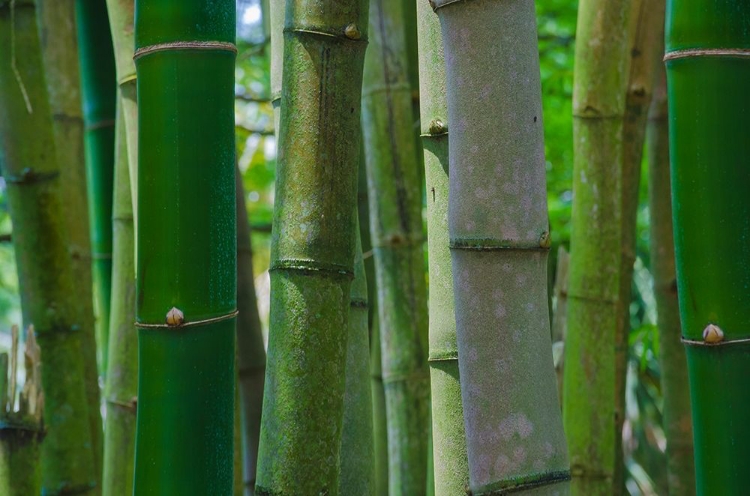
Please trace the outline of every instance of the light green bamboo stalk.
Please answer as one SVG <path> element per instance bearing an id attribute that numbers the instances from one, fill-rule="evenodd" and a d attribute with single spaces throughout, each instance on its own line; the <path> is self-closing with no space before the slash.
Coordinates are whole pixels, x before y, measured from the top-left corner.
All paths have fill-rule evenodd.
<path id="1" fill-rule="evenodd" d="M 575 161 L 568 305 L 568 323 L 565 347 L 564 392 L 564 422 L 570 450 L 573 495 L 613 495 L 619 419 L 615 419 L 616 407 L 616 353 L 618 329 L 621 325 L 620 290 L 622 259 L 623 183 L 623 118 L 626 106 L 626 90 L 629 76 L 628 29 L 631 7 L 630 0 L 583 0 L 579 6 L 573 104 Z"/>
<path id="2" fill-rule="evenodd" d="M 77 491 L 83 494 L 92 494 L 97 480 L 93 459 L 81 343 L 83 335 L 79 312 L 82 296 L 75 283 L 82 283 L 74 273 L 65 223 L 67 203 L 56 158 L 52 119 L 48 103 L 33 1 L 0 2 L 0 89 L 0 165 L 7 188 L 9 210 L 14 227 L 13 240 L 16 256 L 24 321 L 35 326 L 45 362 L 41 372 L 45 395 L 44 418 L 46 433 L 42 447 L 42 489 L 46 495 Z"/>
<path id="3" fill-rule="evenodd" d="M 429 430 L 429 374 L 427 368 L 427 331 L 426 288 L 422 247 L 421 191 L 413 126 L 414 121 L 408 66 L 406 33 L 402 0 L 372 0 L 370 8 L 370 43 L 365 61 L 362 107 L 370 208 L 370 226 L 377 279 L 382 369 L 385 392 L 388 436 L 389 490 L 391 495 L 425 493 L 427 473 L 427 449 Z"/>
<path id="4" fill-rule="evenodd" d="M 659 330 L 659 356 L 663 397 L 664 430 L 667 440 L 666 448 L 669 492 L 672 496 L 689 496 L 695 494 L 695 473 L 693 455 L 692 423 L 685 351 L 680 339 L 680 321 L 677 292 L 669 169 L 669 148 L 667 110 L 666 77 L 664 65 L 658 60 L 656 73 L 654 94 L 650 110 L 647 132 L 647 153 L 649 169 L 650 248 L 651 256 L 651 269 L 654 279 L 654 291 L 657 308 L 657 323 Z M 663 37 L 656 42 L 660 54 L 663 50 Z M 663 35 L 663 26 L 658 30 Z"/>
<path id="5" fill-rule="evenodd" d="M 57 160 L 60 168 L 62 190 L 66 212 L 65 227 L 68 232 L 69 252 L 73 264 L 79 315 L 76 320 L 81 327 L 81 359 L 84 366 L 85 380 L 91 438 L 97 481 L 101 481 L 102 453 L 102 421 L 100 411 L 100 395 L 96 356 L 97 352 L 93 306 L 91 257 L 87 202 L 84 142 L 83 138 L 84 128 L 82 114 L 77 43 L 75 0 L 38 0 L 37 17 L 52 121 Z"/>
<path id="6" fill-rule="evenodd" d="M 138 364 L 137 347 L 137 334 L 135 326 L 135 274 L 133 213 L 128 162 L 127 133 L 120 97 L 116 125 L 114 199 L 112 212 L 113 238 L 113 257 L 112 292 L 108 367 L 106 377 L 105 395 L 107 407 L 105 433 L 102 492 L 104 496 L 125 496 L 133 493 Z"/>
<path id="7" fill-rule="evenodd" d="M 552 359 L 547 283 L 547 257 L 550 243 L 546 196 L 541 94 L 534 0 L 504 2 L 473 0 L 468 2 L 436 1 L 435 7 L 441 22 L 446 68 L 450 165 L 449 228 L 462 401 L 464 411 L 471 494 L 478 495 L 518 492 L 525 494 L 568 494 L 570 473 Z M 430 128 L 432 134 L 441 134 L 447 125 Z"/>
<path id="8" fill-rule="evenodd" d="M 359 0 L 313 2 L 309 0 L 288 0 L 286 11 L 278 163 L 272 242 L 270 331 L 256 491 L 259 495 L 338 493 L 338 486 L 350 290 L 354 259 L 356 180 L 360 141 L 359 118 L 362 67 L 367 29 L 367 3 Z"/>
<path id="9" fill-rule="evenodd" d="M 427 2 L 417 2 L 418 19 L 420 83 L 421 129 L 426 181 L 429 266 L 429 321 L 431 385 L 432 393 L 432 428 L 435 492 L 439 496 L 460 495 L 469 486 L 469 475 L 459 373 L 448 227 L 448 142 L 446 84 L 443 49 L 439 20 Z"/>

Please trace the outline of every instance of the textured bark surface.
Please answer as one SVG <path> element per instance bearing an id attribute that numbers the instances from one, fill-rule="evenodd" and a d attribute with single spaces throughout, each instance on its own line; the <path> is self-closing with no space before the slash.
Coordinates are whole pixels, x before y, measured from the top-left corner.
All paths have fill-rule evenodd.
<path id="1" fill-rule="evenodd" d="M 441 23 L 447 71 L 450 175 L 449 223 L 461 384 L 472 495 L 493 494 L 506 491 L 519 491 L 529 494 L 567 494 L 570 474 L 553 367 L 547 289 L 547 257 L 549 245 L 540 80 L 534 4 L 532 0 L 476 1 L 456 3 L 436 2 Z"/>
<path id="2" fill-rule="evenodd" d="M 439 19 L 425 0 L 417 3 L 419 45 L 421 129 L 427 196 L 427 213 L 429 268 L 429 360 L 431 376 L 432 425 L 434 481 L 435 495 L 460 495 L 468 489 L 468 463 L 461 398 L 454 307 L 453 286 L 448 228 L 448 133 L 445 65 Z"/>
<path id="3" fill-rule="evenodd" d="M 57 165 L 51 115 L 48 104 L 33 2 L 15 3 L 12 30 L 9 3 L 0 4 L 0 80 L 0 165 L 7 186 L 8 204 L 14 228 L 13 240 L 16 257 L 24 322 L 35 326 L 44 358 L 42 377 L 45 393 L 44 419 L 46 434 L 42 449 L 42 490 L 47 494 L 79 491 L 83 494 L 92 494 L 97 480 L 91 448 L 91 439 L 81 342 L 83 334 L 78 309 L 83 297 L 79 286 L 80 280 L 74 273 L 65 221 L 67 204 L 61 183 L 64 179 Z M 13 57 L 23 85 L 18 82 L 12 69 Z M 26 108 L 24 92 L 28 99 L 32 112 Z M 15 58 L 10 48 L 15 47 Z"/>
<path id="4" fill-rule="evenodd" d="M 564 395 L 564 423 L 570 451 L 573 493 L 590 496 L 613 494 L 620 419 L 616 418 L 616 353 L 618 329 L 622 329 L 622 311 L 619 303 L 621 294 L 623 198 L 623 118 L 626 106 L 626 90 L 630 73 L 628 52 L 630 48 L 628 28 L 631 9 L 631 0 L 584 0 L 579 4 L 573 104 L 574 124 L 574 154 L 573 201 L 568 303 L 568 326 L 565 346 Z"/>
<path id="5" fill-rule="evenodd" d="M 408 64 L 408 47 L 403 0 L 372 0 L 370 7 L 370 41 L 365 62 L 362 109 L 370 208 L 370 227 L 377 281 L 383 383 L 385 391 L 388 437 L 389 493 L 393 495 L 425 494 L 428 461 L 429 411 L 430 384 L 427 363 L 427 323 L 426 282 L 424 276 L 423 241 L 421 210 L 421 183 L 418 170 L 419 164 L 413 127 L 414 119 Z"/>
<path id="6" fill-rule="evenodd" d="M 356 185 L 360 141 L 359 118 L 362 67 L 366 45 L 367 17 L 366 1 L 322 2 L 290 0 L 287 4 L 284 34 L 283 89 L 281 96 L 278 163 L 272 241 L 270 331 L 256 491 L 260 495 L 337 493 L 345 381 L 346 350 L 351 280 L 353 276 Z"/>
<path id="7" fill-rule="evenodd" d="M 649 168 L 649 193 L 651 268 L 654 280 L 654 291 L 657 308 L 657 323 L 659 331 L 659 355 L 664 403 L 663 409 L 664 429 L 667 440 L 666 450 L 669 494 L 674 496 L 695 494 L 695 473 L 693 455 L 693 437 L 685 349 L 680 340 L 681 331 L 678 301 L 674 248 L 669 161 L 669 145 L 667 111 L 666 78 L 663 64 L 659 61 L 656 72 L 656 84 L 650 111 L 647 132 L 647 153 Z M 659 52 L 663 51 L 663 42 L 659 41 Z"/>
<path id="8" fill-rule="evenodd" d="M 80 87 L 76 24 L 75 0 L 37 0 L 37 18 L 49 103 L 49 108 L 52 118 L 56 155 L 60 173 L 60 182 L 66 214 L 64 220 L 69 242 L 68 251 L 72 262 L 76 286 L 78 322 L 81 328 L 81 354 L 79 358 L 83 362 L 91 439 L 97 481 L 100 481 L 102 464 L 103 438 L 97 363 L 97 348 L 93 305 L 91 256 L 88 214 L 84 143 L 84 127 Z"/>

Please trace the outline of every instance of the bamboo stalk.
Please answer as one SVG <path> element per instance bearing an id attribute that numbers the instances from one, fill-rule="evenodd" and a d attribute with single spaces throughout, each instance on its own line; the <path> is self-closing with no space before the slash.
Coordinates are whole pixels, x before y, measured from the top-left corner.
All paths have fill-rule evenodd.
<path id="1" fill-rule="evenodd" d="M 570 475 L 552 357 L 547 284 L 547 259 L 549 243 L 540 78 L 534 1 L 530 0 L 503 2 L 480 0 L 458 3 L 442 0 L 434 4 L 441 22 L 447 79 L 450 178 L 448 215 L 462 399 L 465 423 L 471 493 L 478 495 L 517 491 L 524 494 L 568 493 Z M 445 132 L 445 124 L 431 127 L 431 135 Z"/>
<path id="2" fill-rule="evenodd" d="M 750 444 L 750 427 L 746 420 L 750 412 L 750 394 L 744 378 L 750 374 L 750 362 L 747 358 L 750 305 L 750 268 L 746 262 L 750 253 L 750 203 L 747 192 L 750 187 L 750 176 L 746 160 L 750 152 L 747 130 L 750 123 L 750 94 L 745 83 L 750 75 L 750 45 L 747 3 L 743 1 L 718 2 L 705 0 L 689 2 L 670 0 L 667 5 L 666 44 L 672 196 L 678 293 L 683 337 L 685 341 L 692 406 L 697 494 L 741 494 L 746 491 L 750 477 L 741 460 L 746 458 Z"/>
<path id="3" fill-rule="evenodd" d="M 76 0 L 76 14 L 85 132 L 84 136 L 88 198 L 88 209 L 94 282 L 94 299 L 96 303 L 96 335 L 100 353 L 100 369 L 105 376 L 107 368 L 111 289 L 112 257 L 112 215 L 115 142 L 116 81 L 114 56 L 105 0 Z"/>
<path id="4" fill-rule="evenodd" d="M 85 381 L 92 449 L 98 484 L 101 480 L 103 438 L 97 363 L 97 346 L 95 335 L 91 257 L 86 187 L 84 140 L 77 43 L 75 0 L 38 0 L 37 18 L 51 114 L 56 155 L 61 177 L 61 185 L 66 214 L 64 220 L 69 242 L 68 250 L 73 266 L 78 315 L 76 319 L 81 329 L 81 359 L 84 366 Z"/>
<path id="5" fill-rule="evenodd" d="M 613 495 L 619 418 L 615 419 L 617 374 L 615 365 L 618 329 L 621 325 L 620 290 L 622 260 L 623 126 L 629 70 L 629 51 L 628 30 L 631 7 L 630 0 L 583 0 L 579 6 L 573 103 L 575 160 L 568 304 L 568 326 L 565 346 L 563 395 L 564 399 L 564 422 L 570 450 L 573 494 L 590 495 Z"/>
<path id="6" fill-rule="evenodd" d="M 56 157 L 51 115 L 48 104 L 35 13 L 35 2 L 15 1 L 0 3 L 0 94 L 0 163 L 7 186 L 8 204 L 14 230 L 14 243 L 24 321 L 35 326 L 45 360 L 42 370 L 42 381 L 45 391 L 44 419 L 46 434 L 42 448 L 42 489 L 47 494 L 77 491 L 89 495 L 96 484 L 81 346 L 82 332 L 78 310 L 82 295 L 77 291 L 65 224 L 66 204 Z"/>
<path id="7" fill-rule="evenodd" d="M 669 494 L 674 496 L 695 494 L 695 471 L 693 457 L 693 439 L 687 369 L 684 346 L 680 342 L 680 326 L 676 277 L 669 169 L 669 145 L 667 113 L 666 75 L 663 63 L 658 60 L 654 95 L 650 110 L 647 131 L 647 153 L 649 168 L 649 194 L 651 269 L 654 279 L 654 291 L 657 308 L 657 323 L 659 330 L 659 354 L 663 399 L 664 430 L 667 440 L 666 450 Z M 663 52 L 663 41 L 658 40 L 659 52 Z"/>
<path id="8" fill-rule="evenodd" d="M 227 0 L 212 2 L 209 10 L 201 1 L 139 0 L 136 4 L 135 34 L 138 105 L 138 194 L 136 306 L 139 354 L 138 402 L 134 494 L 230 494 L 233 486 L 233 439 L 236 301 L 236 233 L 234 108 L 235 4 Z"/>
<path id="9" fill-rule="evenodd" d="M 421 130 L 427 194 L 427 213 L 429 268 L 429 362 L 431 374 L 432 425 L 434 480 L 435 495 L 461 495 L 470 485 L 459 372 L 448 226 L 448 145 L 446 83 L 443 48 L 439 20 L 426 1 L 417 3 L 419 47 Z M 437 130 L 442 124 L 445 130 L 434 135 L 430 129 Z"/>
<path id="10" fill-rule="evenodd" d="M 427 317 L 421 210 L 421 186 L 417 153 L 413 127 L 414 122 L 408 66 L 408 48 L 402 0 L 372 0 L 370 7 L 370 43 L 365 60 L 362 108 L 370 209 L 370 227 L 379 295 L 378 304 L 382 361 L 382 375 L 385 391 L 388 438 L 389 494 L 421 494 L 425 492 L 427 476 L 429 423 L 429 374 L 427 366 Z"/>
<path id="11" fill-rule="evenodd" d="M 138 366 L 137 345 L 137 334 L 135 326 L 135 275 L 133 215 L 128 162 L 127 133 L 121 99 L 117 115 L 115 153 L 114 201 L 112 211 L 113 239 L 113 261 L 109 356 L 105 390 L 107 409 L 105 432 L 102 492 L 104 496 L 132 495 L 133 491 Z"/>
<path id="12" fill-rule="evenodd" d="M 320 2 L 289 0 L 286 11 L 278 164 L 272 238 L 270 331 L 256 491 L 257 495 L 337 493 L 343 409 L 350 287 L 353 274 L 357 158 L 359 154 L 359 115 L 362 65 L 366 43 L 366 4 L 360 1 Z"/>
<path id="13" fill-rule="evenodd" d="M 238 168 L 236 173 L 237 244 L 237 293 L 239 314 L 237 325 L 238 367 L 238 380 L 241 406 L 243 463 L 242 480 L 246 494 L 254 494 L 260 433 L 266 357 L 254 283 L 251 235 L 241 174 Z"/>

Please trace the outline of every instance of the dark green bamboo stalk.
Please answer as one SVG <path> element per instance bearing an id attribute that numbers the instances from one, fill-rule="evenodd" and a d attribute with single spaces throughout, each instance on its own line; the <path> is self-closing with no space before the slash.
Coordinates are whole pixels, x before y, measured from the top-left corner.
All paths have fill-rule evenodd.
<path id="1" fill-rule="evenodd" d="M 747 491 L 750 475 L 743 463 L 750 451 L 750 392 L 745 379 L 750 373 L 748 316 L 750 312 L 750 237 L 750 196 L 750 169 L 746 166 L 750 148 L 747 132 L 750 125 L 750 96 L 746 82 L 750 76 L 750 6 L 746 0 L 703 0 L 690 2 L 671 0 L 667 3 L 666 44 L 672 196 L 679 305 L 686 351 L 692 406 L 697 494 L 741 494 Z"/>
<path id="2" fill-rule="evenodd" d="M 358 221 L 355 233 L 357 238 L 354 277 L 350 294 L 349 327 L 346 356 L 346 377 L 341 451 L 340 455 L 341 471 L 339 486 L 339 495 L 359 495 L 366 496 L 375 494 L 375 471 L 372 405 L 369 360 L 368 291 Z"/>
<path id="3" fill-rule="evenodd" d="M 254 493 L 260 432 L 266 357 L 254 283 L 252 250 L 249 224 L 241 173 L 237 168 L 236 175 L 237 245 L 237 294 L 239 314 L 237 323 L 238 379 L 241 407 L 243 464 L 243 484 L 246 493 L 250 495 Z"/>
<path id="4" fill-rule="evenodd" d="M 136 312 L 139 348 L 138 405 L 134 494 L 230 494 L 233 486 L 233 441 L 236 299 L 236 228 L 234 119 L 235 3 L 228 0 L 213 1 L 210 10 L 202 1 L 138 0 L 136 4 L 135 32 L 138 105 L 138 195 Z"/>
<path id="5" fill-rule="evenodd" d="M 107 369 L 112 263 L 112 216 L 115 136 L 116 85 L 114 56 L 105 0 L 76 0 L 76 13 L 85 134 L 86 171 L 88 191 L 88 205 L 96 313 L 97 340 L 101 354 L 100 368 L 103 376 Z"/>
<path id="6" fill-rule="evenodd" d="M 620 306 L 615 348 L 616 383 L 615 410 L 616 426 L 615 449 L 616 456 L 614 486 L 615 494 L 625 494 L 625 468 L 622 444 L 622 429 L 625 418 L 625 395 L 630 329 L 630 310 L 633 269 L 636 256 L 636 225 L 642 160 L 648 111 L 653 92 L 654 70 L 662 51 L 657 43 L 664 21 L 665 1 L 632 0 L 630 30 L 632 38 L 630 53 L 630 73 L 626 93 L 625 111 L 622 131 L 623 151 L 621 182 L 621 246 L 620 291 L 618 299 Z"/>
<path id="7" fill-rule="evenodd" d="M 429 254 L 429 321 L 432 416 L 432 428 L 435 492 L 437 496 L 461 495 L 469 485 L 469 475 L 459 373 L 448 226 L 448 143 L 446 81 L 443 50 L 439 20 L 427 2 L 419 1 L 417 5 L 419 45 L 421 127 L 427 195 L 428 250 Z"/>
<path id="8" fill-rule="evenodd" d="M 25 383 L 16 408 L 16 378 L 18 366 L 18 326 L 13 326 L 10 359 L 8 353 L 0 353 L 0 494 L 8 496 L 24 496 L 41 494 L 40 445 L 43 438 L 43 428 L 42 417 L 43 399 L 41 377 L 40 351 L 35 339 L 33 327 L 30 327 L 26 335 L 24 355 Z"/>
<path id="9" fill-rule="evenodd" d="M 393 495 L 424 494 L 426 485 L 429 424 L 429 373 L 427 367 L 427 317 L 421 209 L 421 187 L 413 126 L 414 122 L 408 66 L 407 41 L 402 0 L 372 0 L 370 8 L 370 45 L 366 55 L 362 107 L 370 208 L 370 225 L 378 290 L 378 304 L 382 358 L 382 374 L 385 391 L 388 438 L 389 492 Z"/>
<path id="10" fill-rule="evenodd" d="M 34 324 L 45 361 L 41 376 L 45 392 L 44 420 L 46 433 L 42 448 L 42 490 L 52 495 L 78 491 L 82 494 L 90 493 L 97 480 L 93 459 L 81 343 L 83 337 L 79 308 L 83 297 L 77 287 L 71 259 L 65 223 L 67 202 L 61 184 L 61 172 L 57 165 L 51 115 L 48 104 L 33 2 L 17 1 L 0 3 L 0 97 L 0 165 L 7 186 L 8 204 L 14 228 L 13 239 L 16 257 L 24 322 Z"/>
<path id="11" fill-rule="evenodd" d="M 563 392 L 564 402 L 564 422 L 570 450 L 573 495 L 613 495 L 617 445 L 616 392 L 616 365 L 617 329 L 621 326 L 620 289 L 622 258 L 622 223 L 623 119 L 626 103 L 626 91 L 629 75 L 629 48 L 628 30 L 631 7 L 630 0 L 582 0 L 579 6 L 573 106 L 574 122 L 574 190 L 569 277 L 568 312 Z"/>
<path id="12" fill-rule="evenodd" d="M 444 0 L 434 3 L 441 23 L 446 67 L 450 166 L 449 227 L 462 400 L 464 411 L 471 494 L 478 495 L 517 492 L 525 494 L 568 494 L 570 474 L 552 357 L 547 284 L 547 257 L 550 244 L 546 197 L 541 93 L 534 0 L 504 2 L 481 0 L 460 3 Z M 442 134 L 447 126 L 432 126 L 431 134 Z"/>
<path id="13" fill-rule="evenodd" d="M 667 461 L 669 493 L 673 496 L 689 496 L 695 494 L 695 473 L 693 455 L 693 439 L 687 369 L 684 347 L 680 341 L 680 326 L 676 277 L 669 169 L 669 148 L 667 112 L 666 77 L 664 66 L 659 59 L 657 63 L 654 94 L 651 106 L 647 131 L 647 153 L 649 168 L 649 194 L 651 269 L 654 279 L 654 290 L 657 308 L 657 322 L 659 330 L 659 354 L 663 399 L 664 430 L 667 440 Z M 656 42 L 660 54 L 663 50 L 663 37 Z M 658 30 L 663 35 L 663 26 Z"/>
<path id="14" fill-rule="evenodd" d="M 98 380 L 97 353 L 93 305 L 93 285 L 88 215 L 84 138 L 77 43 L 75 0 L 38 0 L 37 19 L 52 120 L 56 154 L 61 177 L 61 184 L 66 214 L 64 220 L 69 242 L 69 255 L 72 261 L 78 299 L 77 308 L 80 315 L 76 318 L 82 330 L 80 358 L 84 365 L 86 391 L 94 461 L 98 481 L 100 481 L 102 462 L 102 421 L 100 411 L 100 392 Z"/>
<path id="15" fill-rule="evenodd" d="M 121 106 L 117 113 L 116 136 L 115 148 L 116 152 L 114 186 L 114 201 L 112 211 L 113 239 L 113 263 L 111 313 L 109 338 L 109 353 L 105 392 L 107 411 L 105 431 L 102 492 L 104 496 L 125 496 L 133 493 L 138 364 L 136 328 L 133 324 L 135 320 L 135 274 L 133 214 L 127 151 L 127 133 Z"/>
<path id="16" fill-rule="evenodd" d="M 272 240 L 270 331 L 256 493 L 261 495 L 338 493 L 338 489 L 350 289 L 353 275 L 356 183 L 360 142 L 359 111 L 367 22 L 366 2 L 361 0 L 332 1 L 288 0 L 284 32 L 283 91 L 281 99 L 278 164 Z"/>

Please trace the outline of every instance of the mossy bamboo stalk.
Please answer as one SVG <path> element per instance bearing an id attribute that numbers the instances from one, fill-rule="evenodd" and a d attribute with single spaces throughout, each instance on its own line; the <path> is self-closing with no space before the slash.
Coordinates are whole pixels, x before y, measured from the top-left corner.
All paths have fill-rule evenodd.
<path id="1" fill-rule="evenodd" d="M 622 220 L 623 122 L 629 73 L 629 39 L 628 30 L 631 7 L 630 0 L 583 0 L 579 5 L 573 105 L 574 123 L 574 189 L 569 277 L 568 316 L 563 387 L 565 428 L 570 450 L 573 494 L 588 495 L 613 494 L 615 471 L 618 421 L 615 417 L 616 399 L 616 341 L 618 329 L 621 325 L 620 290 L 622 259 Z"/>
<path id="2" fill-rule="evenodd" d="M 657 64 L 654 94 L 650 110 L 647 132 L 647 153 L 649 168 L 649 196 L 651 269 L 654 280 L 654 291 L 657 309 L 657 323 L 659 331 L 659 358 L 663 399 L 663 422 L 667 445 L 666 450 L 669 494 L 673 496 L 695 495 L 695 473 L 693 455 L 693 439 L 686 357 L 684 347 L 680 341 L 680 322 L 677 292 L 669 169 L 669 146 L 667 112 L 666 77 L 663 63 L 659 60 Z M 663 52 L 663 37 L 657 41 L 659 54 Z M 659 30 L 663 35 L 663 26 Z"/>
<path id="3" fill-rule="evenodd" d="M 459 373 L 452 276 L 448 226 L 448 146 L 446 80 L 440 22 L 427 1 L 419 1 L 417 5 L 419 45 L 421 128 L 427 195 L 427 213 L 429 268 L 429 361 L 431 374 L 432 428 L 435 495 L 461 495 L 469 486 L 468 466 Z"/>
<path id="4" fill-rule="evenodd" d="M 137 0 L 135 15 L 135 34 L 138 105 L 138 194 L 136 306 L 139 352 L 138 405 L 134 489 L 135 494 L 230 494 L 233 487 L 233 431 L 235 378 L 236 260 L 235 144 L 234 127 L 235 2 L 223 0 L 206 3 L 201 1 Z"/>
<path id="5" fill-rule="evenodd" d="M 338 488 L 348 326 L 349 299 L 354 260 L 356 183 L 360 141 L 359 114 L 362 66 L 366 44 L 367 20 L 366 2 L 355 0 L 340 2 L 312 2 L 308 0 L 288 0 L 284 32 L 283 90 L 281 98 L 278 164 L 272 240 L 270 333 L 256 491 L 260 495 L 337 493 Z"/>
<path id="6" fill-rule="evenodd" d="M 615 450 L 616 455 L 614 485 L 615 494 L 623 494 L 625 490 L 625 474 L 624 453 L 622 447 L 622 430 L 625 417 L 625 395 L 629 342 L 631 293 L 636 244 L 636 224 L 642 161 L 648 110 L 653 93 L 654 75 L 656 64 L 662 53 L 657 42 L 664 22 L 665 1 L 631 0 L 630 30 L 632 38 L 630 53 L 630 74 L 626 91 L 623 127 L 623 147 L 621 195 L 621 257 L 619 302 L 620 306 L 615 348 L 616 384 L 615 408 L 616 424 Z"/>
<path id="7" fill-rule="evenodd" d="M 697 494 L 741 494 L 747 491 L 750 475 L 742 462 L 748 456 L 750 444 L 750 393 L 745 378 L 750 374 L 749 345 L 750 285 L 750 237 L 750 196 L 750 169 L 746 166 L 750 148 L 747 131 L 750 125 L 750 96 L 746 82 L 750 76 L 750 6 L 746 0 L 715 0 L 687 1 L 671 0 L 667 4 L 666 43 L 672 198 L 679 303 L 691 393 Z"/>
<path id="8" fill-rule="evenodd" d="M 243 484 L 246 494 L 252 495 L 254 493 L 260 432 L 266 357 L 254 283 L 253 264 L 250 227 L 247 211 L 241 173 L 237 168 L 236 174 L 237 244 L 237 293 L 239 314 L 237 324 L 238 370 L 238 380 L 241 406 L 243 465 Z"/>
<path id="9" fill-rule="evenodd" d="M 450 174 L 448 215 L 462 399 L 464 412 L 471 494 L 480 495 L 518 491 L 525 494 L 568 493 L 570 473 L 553 366 L 548 299 L 547 258 L 549 247 L 541 93 L 534 0 L 453 2 L 442 0 L 434 2 L 441 24 L 446 67 Z M 431 127 L 431 134 L 444 133 L 446 124 Z"/>
<path id="10" fill-rule="evenodd" d="M 42 491 L 51 495 L 77 491 L 83 494 L 92 494 L 97 480 L 93 459 L 81 343 L 83 335 L 79 310 L 81 296 L 77 288 L 65 225 L 66 203 L 56 157 L 51 114 L 49 110 L 34 8 L 35 3 L 26 0 L 0 3 L 0 100 L 0 164 L 7 187 L 8 205 L 14 228 L 13 241 L 15 249 L 24 322 L 35 326 L 44 359 L 42 377 L 45 393 L 44 419 L 46 433 L 42 448 Z"/>
<path id="11" fill-rule="evenodd" d="M 88 215 L 84 138 L 77 43 L 75 0 L 38 0 L 37 18 L 50 107 L 57 160 L 60 170 L 62 190 L 66 214 L 64 221 L 68 232 L 69 252 L 73 265 L 79 316 L 77 320 L 82 329 L 80 358 L 84 365 L 86 390 L 93 456 L 98 483 L 101 477 L 103 438 L 97 363 L 97 349 L 93 305 L 93 285 Z"/>
<path id="12" fill-rule="evenodd" d="M 135 275 L 133 214 L 128 159 L 127 134 L 121 98 L 117 115 L 115 153 L 114 201 L 112 209 L 113 243 L 112 291 L 108 367 L 106 377 L 105 395 L 107 408 L 105 431 L 102 492 L 104 496 L 125 496 L 133 493 L 138 367 L 137 344 L 137 332 L 135 326 Z"/>
<path id="13" fill-rule="evenodd" d="M 362 245 L 359 233 L 359 224 L 357 221 L 356 238 L 356 254 L 353 281 L 350 294 L 349 331 L 346 355 L 346 379 L 341 452 L 340 456 L 341 472 L 338 491 L 340 495 L 359 495 L 366 496 L 375 494 L 375 476 L 372 405 L 369 360 L 368 291 L 364 264 L 362 256 Z"/>
<path id="14" fill-rule="evenodd" d="M 389 491 L 391 495 L 410 494 L 424 494 L 426 485 L 429 426 L 429 374 L 427 366 L 427 317 L 421 209 L 421 186 L 413 125 L 415 121 L 413 113 L 407 54 L 408 47 L 404 17 L 403 0 L 372 0 L 370 8 L 370 42 L 365 61 L 362 108 L 370 209 L 370 226 L 376 272 L 383 380 L 385 392 L 388 436 Z"/>
<path id="15" fill-rule="evenodd" d="M 76 15 L 85 133 L 84 137 L 85 143 L 86 172 L 88 191 L 88 205 L 96 313 L 96 333 L 100 354 L 100 369 L 105 376 L 107 368 L 111 288 L 112 256 L 112 218 L 115 134 L 116 86 L 114 56 L 105 0 L 76 0 Z"/>

